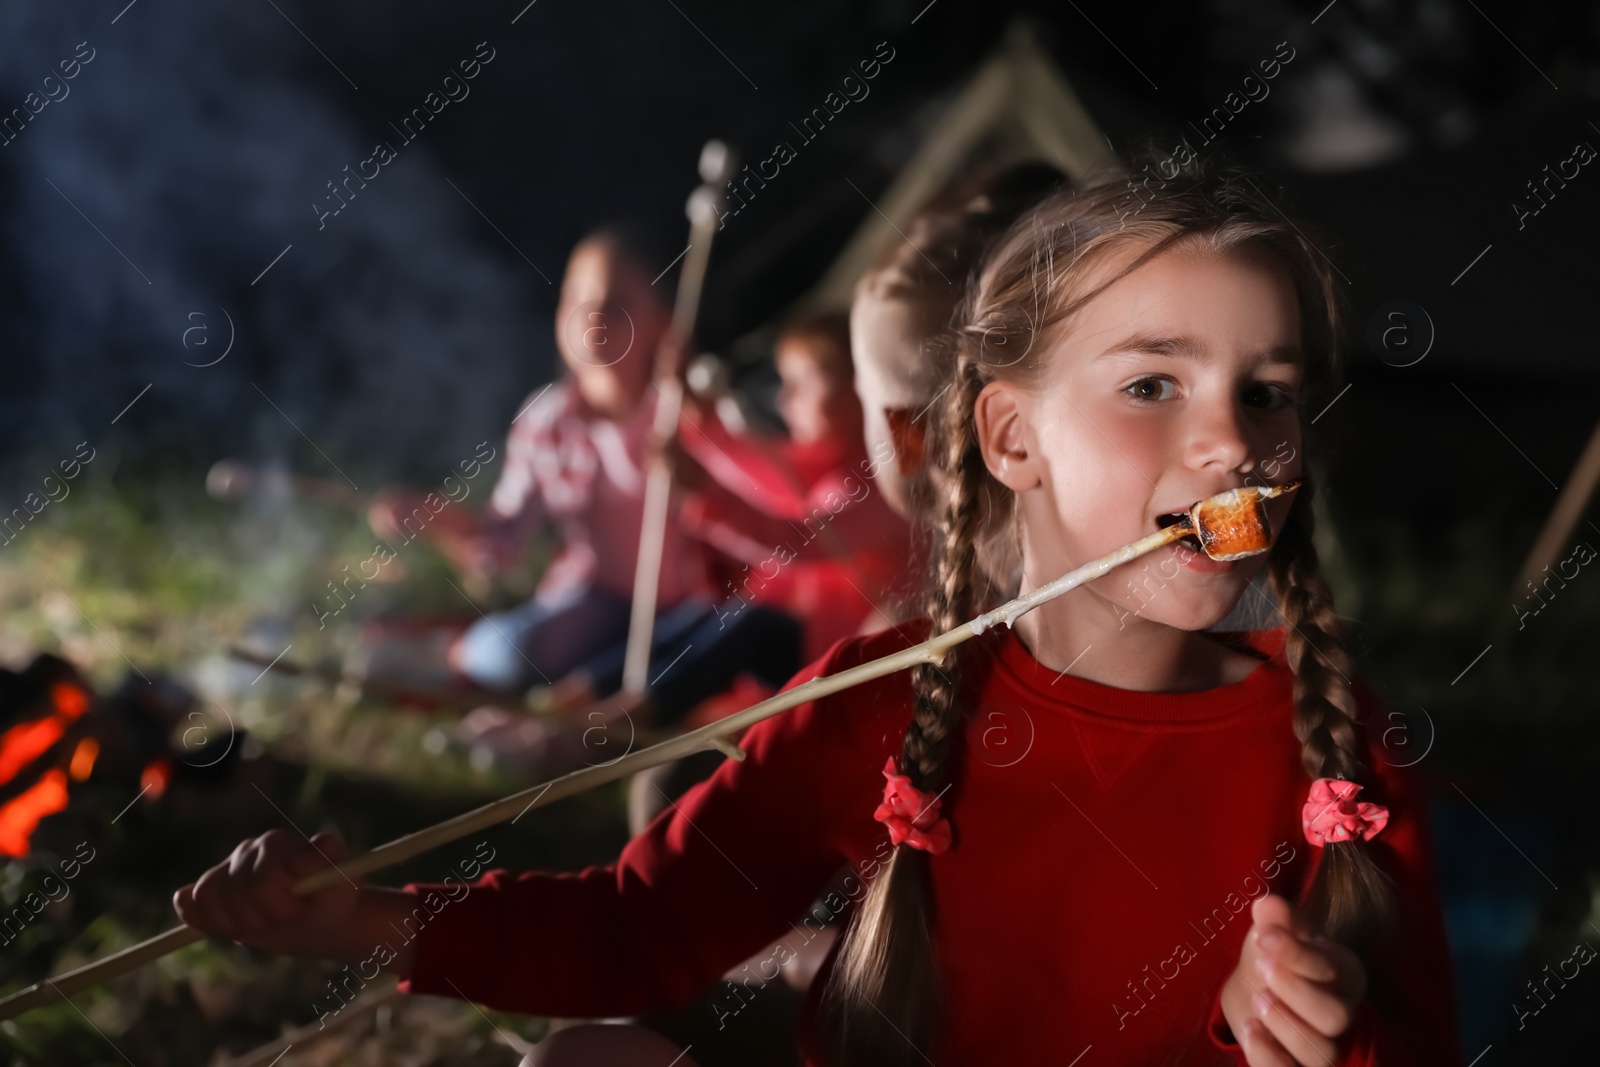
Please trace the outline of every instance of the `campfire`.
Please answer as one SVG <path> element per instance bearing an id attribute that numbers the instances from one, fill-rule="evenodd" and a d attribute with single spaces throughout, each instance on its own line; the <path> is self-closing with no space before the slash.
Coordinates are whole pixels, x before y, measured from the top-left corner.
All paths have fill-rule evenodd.
<path id="1" fill-rule="evenodd" d="M 128 785 L 130 794 L 147 803 L 161 798 L 177 774 L 212 779 L 227 774 L 237 759 L 236 737 L 227 736 L 225 748 L 194 724 L 201 718 L 194 695 L 166 676 L 129 676 L 113 694 L 100 697 L 68 660 L 42 653 L 20 672 L 0 669 L 0 858 L 19 859 L 29 855 L 31 841 L 41 821 L 68 808 L 75 790 L 88 783 Z"/>

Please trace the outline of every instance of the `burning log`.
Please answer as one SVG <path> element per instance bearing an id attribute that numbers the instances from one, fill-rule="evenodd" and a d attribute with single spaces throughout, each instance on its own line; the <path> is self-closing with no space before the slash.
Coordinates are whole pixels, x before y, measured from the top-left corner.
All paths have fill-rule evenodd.
<path id="1" fill-rule="evenodd" d="M 9 724 L 0 736 L 0 856 L 22 859 L 30 853 L 29 841 L 40 820 L 67 807 L 69 771 L 79 771 L 81 781 L 91 773 L 99 745 L 86 750 L 81 742 L 88 740 L 81 719 L 90 708 L 91 691 L 70 663 L 55 656 L 39 656 L 24 672 L 0 672 L 0 721 Z"/>
<path id="2" fill-rule="evenodd" d="M 19 672 L 0 669 L 0 856 L 18 859 L 30 855 L 32 838 L 42 820 L 68 808 L 74 783 L 138 783 L 140 797 L 157 800 L 179 772 L 192 781 L 215 781 L 228 776 L 238 759 L 238 738 L 233 736 L 218 756 L 200 752 L 206 741 L 196 742 L 197 698 L 167 676 L 129 677 L 110 696 L 100 697 L 68 660 L 44 653 Z"/>

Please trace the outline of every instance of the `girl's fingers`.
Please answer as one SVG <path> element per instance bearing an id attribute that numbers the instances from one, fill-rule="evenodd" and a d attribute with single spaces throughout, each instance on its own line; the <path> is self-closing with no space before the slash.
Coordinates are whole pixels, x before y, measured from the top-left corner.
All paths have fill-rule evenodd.
<path id="1" fill-rule="evenodd" d="M 1267 894 L 1254 900 L 1251 907 L 1252 925 L 1263 930 L 1270 927 L 1283 927 L 1298 935 L 1308 935 L 1310 931 L 1303 918 L 1285 897 L 1274 894 Z"/>
<path id="2" fill-rule="evenodd" d="M 348 857 L 348 849 L 340 836 L 327 832 L 320 832 L 309 839 L 309 846 L 296 849 L 286 857 L 285 864 L 291 874 L 299 878 L 338 864 Z"/>
<path id="3" fill-rule="evenodd" d="M 235 933 L 231 922 L 220 906 L 220 884 L 227 876 L 227 866 L 219 865 L 205 872 L 192 887 L 189 903 L 190 917 L 185 921 L 211 936 L 220 938 L 235 939 Z"/>
<path id="4" fill-rule="evenodd" d="M 306 874 L 319 870 L 344 857 L 343 848 L 333 843 L 339 840 L 320 833 L 309 839 L 303 839 L 280 830 L 274 830 L 262 836 L 257 871 L 259 876 L 280 878 L 297 881 Z"/>
<path id="5" fill-rule="evenodd" d="M 253 900 L 253 873 L 257 863 L 260 846 L 260 839 L 250 839 L 240 844 L 229 858 L 225 877 L 219 880 L 217 887 L 221 910 L 227 913 L 235 938 L 258 936 L 271 929 L 271 924 Z"/>
<path id="6" fill-rule="evenodd" d="M 1265 991 L 1270 991 L 1290 1009 L 1323 1036 L 1336 1038 L 1345 1032 L 1353 1021 L 1353 1009 L 1328 986 L 1283 968 L 1272 968 L 1256 983 Z"/>
<path id="7" fill-rule="evenodd" d="M 309 905 L 306 899 L 293 894 L 292 887 L 296 879 L 288 867 L 288 862 L 296 852 L 305 847 L 288 834 L 274 830 L 261 837 L 254 872 L 257 887 L 255 897 L 258 907 L 270 921 L 281 924 L 298 918 L 303 915 Z"/>
<path id="8" fill-rule="evenodd" d="M 331 863 L 341 863 L 350 857 L 348 847 L 342 837 L 332 831 L 321 831 L 311 837 L 311 842 Z"/>
<path id="9" fill-rule="evenodd" d="M 1287 971 L 1316 982 L 1332 983 L 1342 974 L 1331 949 L 1325 946 L 1312 945 L 1291 934 L 1286 928 L 1276 926 L 1261 930 L 1256 941 L 1261 958 L 1274 970 Z M 1349 956 L 1348 949 L 1326 942 Z M 1345 962 L 1341 956 L 1338 962 Z"/>
<path id="10" fill-rule="evenodd" d="M 1309 939 L 1309 945 L 1327 952 L 1339 974 L 1334 984 L 1347 1001 L 1358 1002 L 1365 996 L 1367 981 L 1365 967 L 1360 958 L 1354 951 L 1322 935 L 1317 935 Z"/>
<path id="11" fill-rule="evenodd" d="M 193 914 L 193 883 L 182 887 L 174 893 L 172 901 L 175 910 L 180 920 L 187 925 L 196 926 L 192 920 Z"/>
<path id="12" fill-rule="evenodd" d="M 1364 964 L 1352 950 L 1322 935 L 1294 936 L 1280 926 L 1256 930 L 1257 968 L 1262 973 L 1281 970 L 1297 974 L 1313 982 L 1325 984 L 1346 1003 L 1359 1002 L 1365 994 L 1367 982 Z"/>
<path id="13" fill-rule="evenodd" d="M 1236 1032 L 1235 1036 L 1245 1054 L 1248 1067 L 1297 1067 L 1294 1061 L 1265 1026 L 1258 1019 L 1249 1019 L 1243 1025 L 1241 1034 Z"/>
<path id="14" fill-rule="evenodd" d="M 1333 1067 L 1337 1053 L 1337 1046 L 1334 1040 L 1319 1032 L 1284 1003 L 1270 990 L 1258 986 L 1252 997 L 1251 1008 L 1256 1017 L 1267 1029 L 1294 1061 L 1306 1067 Z"/>
<path id="15" fill-rule="evenodd" d="M 274 930 L 274 924 L 251 900 L 243 888 L 236 885 L 225 890 L 221 907 L 229 914 L 234 940 L 252 943 Z"/>

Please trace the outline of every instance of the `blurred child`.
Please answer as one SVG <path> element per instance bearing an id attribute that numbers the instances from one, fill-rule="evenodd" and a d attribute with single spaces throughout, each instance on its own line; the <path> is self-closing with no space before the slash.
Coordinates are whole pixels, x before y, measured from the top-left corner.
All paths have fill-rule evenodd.
<path id="1" fill-rule="evenodd" d="M 614 233 L 600 232 L 581 241 L 570 256 L 556 311 L 557 345 L 567 374 L 534 393 L 521 407 L 509 430 L 503 469 L 486 514 L 466 528 L 443 528 L 454 555 L 471 567 L 492 570 L 516 566 L 533 534 L 552 528 L 560 541 L 531 601 L 515 609 L 486 616 L 470 626 L 451 647 L 451 664 L 482 687 L 509 691 L 556 682 L 584 660 L 626 639 L 639 545 L 652 423 L 661 394 L 653 387 L 654 357 L 670 322 L 669 309 L 651 284 L 649 272 Z M 657 601 L 658 612 L 667 612 L 693 595 L 710 592 L 703 550 L 683 537 L 675 517 L 667 523 Z M 409 514 L 408 501 L 388 493 L 372 508 L 372 525 L 381 535 L 393 532 L 397 516 Z M 683 494 L 675 490 L 671 498 L 674 517 Z"/>
<path id="2" fill-rule="evenodd" d="M 893 459 L 886 441 L 875 458 L 868 455 L 864 441 L 862 410 L 854 389 L 847 316 L 837 312 L 801 319 L 782 330 L 775 345 L 775 361 L 781 384 L 777 403 L 790 435 L 774 443 L 730 434 L 709 414 L 683 429 L 682 443 L 693 467 L 704 473 L 684 511 L 684 521 L 702 538 L 744 562 L 743 569 L 725 584 L 724 618 L 736 617 L 748 603 L 776 606 L 804 622 L 806 636 L 804 662 L 817 658 L 838 639 L 891 624 L 897 612 L 888 605 L 909 593 L 920 578 L 920 562 L 908 524 L 874 488 L 874 476 Z"/>

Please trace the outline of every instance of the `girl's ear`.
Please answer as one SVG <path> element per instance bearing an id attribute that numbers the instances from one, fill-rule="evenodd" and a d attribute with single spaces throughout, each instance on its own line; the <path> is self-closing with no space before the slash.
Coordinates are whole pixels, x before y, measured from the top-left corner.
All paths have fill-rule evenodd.
<path id="1" fill-rule="evenodd" d="M 975 433 L 988 470 L 994 478 L 1016 493 L 1037 487 L 1042 483 L 1042 473 L 1027 430 L 1027 398 L 1021 389 L 1008 381 L 992 381 L 982 389 L 974 406 Z"/>

